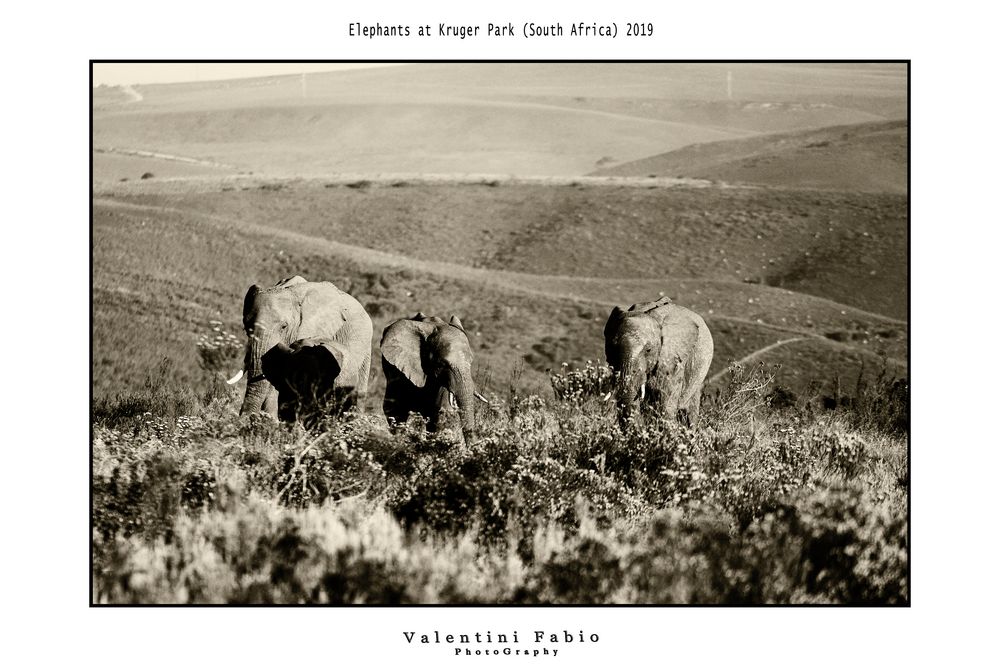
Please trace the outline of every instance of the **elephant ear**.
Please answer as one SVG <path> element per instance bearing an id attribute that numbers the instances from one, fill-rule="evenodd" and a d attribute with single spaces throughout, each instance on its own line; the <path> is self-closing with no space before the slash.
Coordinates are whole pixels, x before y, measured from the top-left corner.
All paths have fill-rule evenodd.
<path id="1" fill-rule="evenodd" d="M 280 342 L 263 354 L 261 358 L 261 369 L 266 379 L 277 387 L 281 386 L 283 383 L 284 374 L 283 370 L 294 350 L 283 342 Z"/>
<path id="2" fill-rule="evenodd" d="M 326 341 L 316 346 L 327 353 L 334 359 L 337 369 L 338 376 L 345 366 L 346 350 L 340 344 L 333 341 Z"/>
<path id="3" fill-rule="evenodd" d="M 261 290 L 259 286 L 255 284 L 249 288 L 244 298 L 243 307 L 243 318 L 245 329 L 250 316 L 250 312 L 255 302 L 257 297 Z"/>
<path id="4" fill-rule="evenodd" d="M 604 335 L 606 340 L 612 337 L 617 331 L 620 326 L 622 321 L 626 316 L 626 312 L 618 306 L 615 306 L 610 315 L 606 323 L 604 330 Z"/>
<path id="5" fill-rule="evenodd" d="M 385 329 L 381 343 L 381 351 L 383 358 L 404 375 L 415 387 L 425 387 L 427 380 L 427 376 L 422 366 L 421 353 L 421 348 L 427 333 L 421 323 L 411 320 L 399 320 Z"/>
<path id="6" fill-rule="evenodd" d="M 610 314 L 604 329 L 605 349 L 605 356 L 607 363 L 616 369 L 620 369 L 620 355 L 621 351 L 616 340 L 619 329 L 627 316 L 625 311 L 617 305 Z"/>
<path id="7" fill-rule="evenodd" d="M 449 320 L 449 324 L 459 329 L 465 333 L 464 327 L 461 321 L 458 317 L 453 315 Z"/>

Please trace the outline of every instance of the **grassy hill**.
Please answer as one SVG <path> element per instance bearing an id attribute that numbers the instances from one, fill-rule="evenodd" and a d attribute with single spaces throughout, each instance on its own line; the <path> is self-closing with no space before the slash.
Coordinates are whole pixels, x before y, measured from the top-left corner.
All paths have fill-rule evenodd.
<path id="1" fill-rule="evenodd" d="M 586 64 L 581 65 L 533 64 L 436 64 L 326 73 L 294 76 L 205 83 L 135 86 L 144 99 L 138 102 L 103 88 L 94 103 L 93 141 L 96 148 L 142 149 L 232 165 L 235 170 L 280 175 L 341 172 L 484 173 L 531 175 L 580 175 L 606 164 L 632 161 L 649 156 L 652 146 L 660 152 L 688 145 L 791 129 L 905 117 L 905 69 L 895 66 L 846 65 L 838 67 L 782 65 Z M 734 100 L 726 96 L 726 71 L 734 72 Z"/>
<path id="2" fill-rule="evenodd" d="M 771 134 L 743 139 L 697 144 L 639 160 L 596 170 L 593 175 L 636 176 L 684 176 L 736 183 L 744 183 L 773 186 L 818 188 L 862 192 L 906 193 L 908 172 L 908 123 L 904 120 L 850 125 L 840 125 L 790 133 Z"/>
<path id="3" fill-rule="evenodd" d="M 801 391 L 816 380 L 828 388 L 839 378 L 853 382 L 863 365 L 873 374 L 888 362 L 893 373 L 905 372 L 907 327 L 904 322 L 815 296 L 721 276 L 707 267 L 646 277 L 641 254 L 620 264 L 621 277 L 601 276 L 601 270 L 576 261 L 577 269 L 558 276 L 537 273 L 545 264 L 530 265 L 531 252 L 485 255 L 538 224 L 526 211 L 587 211 L 589 229 L 614 229 L 618 213 L 596 203 L 634 197 L 630 210 L 657 209 L 688 196 L 718 204 L 718 220 L 727 220 L 729 208 L 746 204 L 728 200 L 731 190 L 622 188 L 616 185 L 468 185 L 412 183 L 332 185 L 327 181 L 246 179 L 190 183 L 148 181 L 119 184 L 95 192 L 95 384 L 99 396 L 112 396 L 118 389 L 140 387 L 163 358 L 170 358 L 176 382 L 203 383 L 195 345 L 217 320 L 239 336 L 240 303 L 247 286 L 293 275 L 332 281 L 356 295 L 372 314 L 377 333 L 390 320 L 422 311 L 459 315 L 473 335 L 481 373 L 491 390 L 504 392 L 512 375 L 521 373 L 522 390 L 548 392 L 548 370 L 603 358 L 602 326 L 611 307 L 666 294 L 704 314 L 715 334 L 717 351 L 712 373 L 777 342 L 803 338 L 766 352 L 762 361 L 783 362 L 778 381 Z M 697 254 L 680 244 L 699 241 L 667 235 L 651 237 L 639 253 L 653 253 L 670 246 L 673 253 Z M 614 248 L 606 238 L 578 244 L 553 239 L 570 264 L 578 247 Z M 717 231 L 718 247 L 733 249 L 732 232 Z"/>

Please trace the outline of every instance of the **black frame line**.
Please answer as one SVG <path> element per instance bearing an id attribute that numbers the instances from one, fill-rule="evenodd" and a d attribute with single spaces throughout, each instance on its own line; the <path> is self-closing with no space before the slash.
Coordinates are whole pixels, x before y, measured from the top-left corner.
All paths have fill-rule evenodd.
<path id="1" fill-rule="evenodd" d="M 691 604 L 669 603 L 643 604 L 632 603 L 615 605 L 572 603 L 555 605 L 482 603 L 450 604 L 445 603 L 403 604 L 368 603 L 363 605 L 337 604 L 302 605 L 286 603 L 265 604 L 235 603 L 212 604 L 208 603 L 100 603 L 94 603 L 93 478 L 94 401 L 94 300 L 94 221 L 93 197 L 94 151 L 93 76 L 95 64 L 298 64 L 616 64 L 869 64 L 906 64 L 907 149 L 907 248 L 906 255 L 907 295 L 907 355 L 908 413 L 912 416 L 912 280 L 911 271 L 912 249 L 912 189 L 911 96 L 912 92 L 911 59 L 704 59 L 662 60 L 628 59 L 619 60 L 599 59 L 554 60 L 550 59 L 491 59 L 479 60 L 426 59 L 398 60 L 344 59 L 340 60 L 292 59 L 267 60 L 251 59 L 183 59 L 173 60 L 151 59 L 90 59 L 89 63 L 90 137 L 89 175 L 91 188 L 89 223 L 90 230 L 89 287 L 90 314 L 89 385 L 90 414 L 89 435 L 89 467 L 88 538 L 89 542 L 88 603 L 89 608 L 205 608 L 374 608 L 408 608 L 415 609 L 439 607 L 456 608 L 675 608 L 747 608 L 760 609 L 821 608 L 851 609 L 856 608 L 911 608 L 913 603 L 912 560 L 912 420 L 907 425 L 907 575 L 909 598 L 907 604 L 891 605 L 853 603 L 843 604 L 825 603 L 759 604 L 701 603 Z M 250 78 L 266 78 L 291 75 L 276 74 Z"/>

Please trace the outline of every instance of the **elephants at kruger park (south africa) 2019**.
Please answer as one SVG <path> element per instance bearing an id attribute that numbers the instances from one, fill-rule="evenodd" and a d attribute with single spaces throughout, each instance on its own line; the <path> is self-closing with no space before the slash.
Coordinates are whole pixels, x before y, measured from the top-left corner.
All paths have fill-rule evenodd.
<path id="1" fill-rule="evenodd" d="M 363 408 L 370 378 L 372 322 L 361 303 L 329 282 L 310 282 L 297 275 L 267 288 L 252 285 L 244 298 L 243 321 L 248 339 L 243 368 L 229 383 L 247 375 L 247 387 L 240 414 L 263 411 L 284 421 L 301 421 L 308 427 L 354 407 Z M 702 389 L 713 357 L 713 338 L 701 316 L 665 298 L 613 309 L 604 328 L 605 355 L 612 372 L 613 387 L 604 400 L 613 398 L 623 425 L 641 413 L 674 416 L 691 426 L 697 426 Z M 412 317 L 395 320 L 385 327 L 380 344 L 386 386 L 382 408 L 391 428 L 404 424 L 412 413 L 424 418 L 430 431 L 443 428 L 449 408 L 456 410 L 465 442 L 471 442 L 476 433 L 475 401 L 488 402 L 476 389 L 473 379 L 473 352 L 467 332 L 457 315 L 447 320 L 418 313 Z"/>

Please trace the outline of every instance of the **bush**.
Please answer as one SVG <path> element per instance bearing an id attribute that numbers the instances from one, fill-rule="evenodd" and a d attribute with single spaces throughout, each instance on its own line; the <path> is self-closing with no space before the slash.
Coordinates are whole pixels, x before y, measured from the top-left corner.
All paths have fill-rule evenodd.
<path id="1" fill-rule="evenodd" d="M 236 335 L 224 330 L 222 322 L 216 321 L 209 321 L 212 328 L 212 333 L 202 333 L 199 337 L 196 344 L 200 367 L 205 370 L 211 372 L 231 373 L 243 367 L 244 345 Z"/>
<path id="2" fill-rule="evenodd" d="M 612 371 L 610 366 L 588 360 L 584 368 L 569 370 L 569 365 L 564 363 L 561 374 L 550 374 L 550 382 L 555 399 L 580 404 L 588 400 L 602 397 L 612 390 Z"/>
<path id="3" fill-rule="evenodd" d="M 847 412 L 850 420 L 856 427 L 874 429 L 892 435 L 904 436 L 909 432 L 909 383 L 907 379 L 890 377 L 887 368 L 883 368 L 873 382 L 865 382 L 863 374 L 859 374 L 855 398 L 851 407 Z"/>

